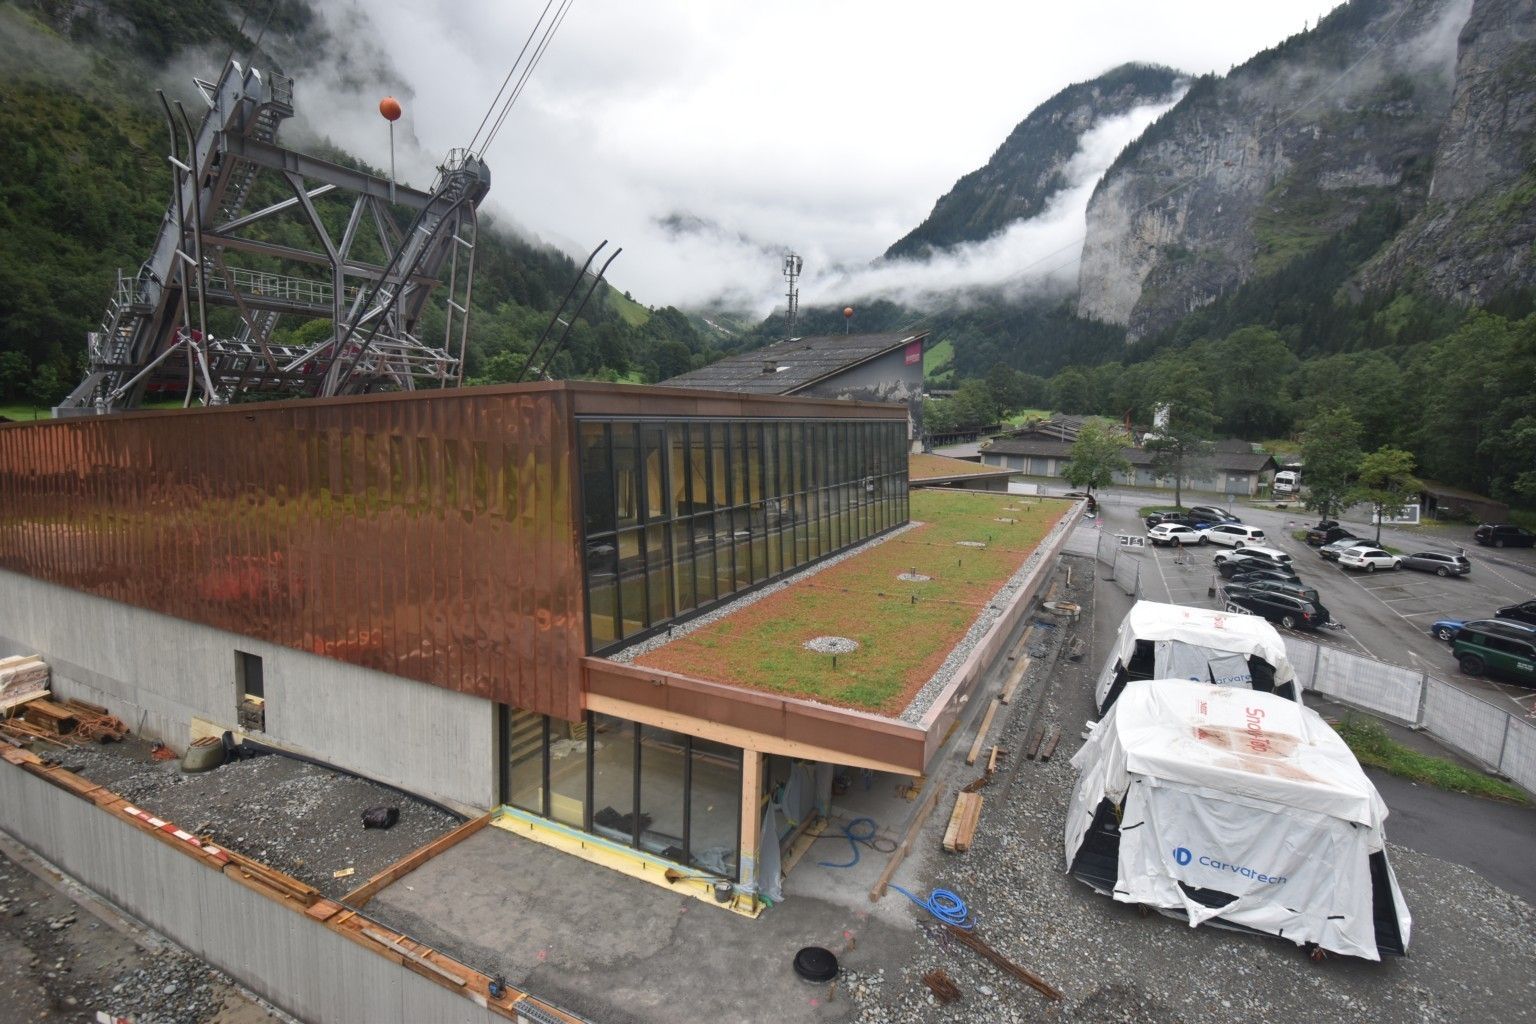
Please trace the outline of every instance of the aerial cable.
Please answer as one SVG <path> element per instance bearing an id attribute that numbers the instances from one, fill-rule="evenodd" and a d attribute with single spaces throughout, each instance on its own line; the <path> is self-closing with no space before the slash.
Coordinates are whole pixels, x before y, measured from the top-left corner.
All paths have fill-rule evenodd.
<path id="1" fill-rule="evenodd" d="M 574 0 L 562 0 L 561 5 L 540 40 L 531 59 L 525 67 L 512 93 L 507 99 L 490 131 L 476 155 L 481 158 L 499 132 L 508 115 L 543 57 L 550 43 L 560 27 Z"/>
<path id="2" fill-rule="evenodd" d="M 492 101 L 491 101 L 483 118 L 473 137 L 465 148 L 473 152 L 481 133 L 496 111 L 508 86 L 523 60 L 533 39 L 554 1 L 547 0 L 545 7 L 529 34 Z"/>

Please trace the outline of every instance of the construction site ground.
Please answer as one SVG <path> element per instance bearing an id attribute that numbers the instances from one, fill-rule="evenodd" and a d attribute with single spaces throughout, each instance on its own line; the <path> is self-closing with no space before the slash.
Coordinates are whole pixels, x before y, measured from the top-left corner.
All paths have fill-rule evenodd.
<path id="1" fill-rule="evenodd" d="M 893 889 L 873 904 L 868 896 L 889 855 L 863 846 L 856 865 L 840 826 L 862 816 L 874 818 L 888 850 L 922 802 L 898 796 L 896 777 L 853 775 L 854 786 L 835 798 L 828 836 L 813 843 L 785 881 L 785 900 L 754 921 L 561 853 L 496 828 L 483 829 L 381 890 L 367 913 L 476 967 L 597 1022 L 974 1021 L 1296 1022 L 1536 1020 L 1536 918 L 1531 903 L 1466 866 L 1510 862 L 1501 879 L 1517 889 L 1536 832 L 1536 812 L 1403 785 L 1382 784 L 1394 813 L 1386 826 L 1392 860 L 1414 920 L 1411 957 L 1377 963 L 1338 957 L 1315 964 L 1290 941 L 1188 926 L 1096 895 L 1064 874 L 1062 830 L 1075 775 L 1069 762 L 1091 711 L 1091 683 L 1129 601 L 1113 583 L 1094 580 L 1092 559 L 1069 557 L 1072 585 L 1059 573 L 1056 597 L 1084 605 L 1080 621 L 1037 624 L 1026 643 L 1032 667 L 1011 704 L 999 706 L 986 743 L 1010 751 L 985 789 L 979 828 L 969 852 L 949 855 L 940 846 L 956 791 L 981 773 L 963 762 L 990 697 L 983 694 L 942 752 L 927 787 L 939 789 L 937 804 L 893 882 L 921 896 L 940 886 L 967 900 L 982 936 L 1003 955 L 1040 975 L 1064 995 L 1054 1003 L 954 941 L 908 898 Z M 124 764 L 121 751 L 87 750 L 83 774 L 334 894 L 353 887 L 330 878 L 335 869 L 355 864 L 354 884 L 455 824 L 448 815 L 312 767 L 270 757 L 183 779 L 171 765 Z M 796 950 L 813 944 L 833 950 L 845 970 L 835 985 L 803 983 L 790 968 Z M 388 833 L 363 833 L 358 817 L 365 806 L 393 800 L 402 807 L 402 822 Z M 1060 747 L 1048 762 L 1025 757 L 1031 734 L 1059 727 Z M 920 979 L 943 967 L 962 995 L 941 1007 Z"/>

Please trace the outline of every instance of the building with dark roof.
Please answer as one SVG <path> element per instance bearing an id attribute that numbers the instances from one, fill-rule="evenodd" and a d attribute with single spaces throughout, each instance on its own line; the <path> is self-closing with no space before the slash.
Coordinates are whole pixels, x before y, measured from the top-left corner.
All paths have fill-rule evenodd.
<path id="1" fill-rule="evenodd" d="M 1207 462 L 1209 474 L 1202 479 L 1186 479 L 1183 489 L 1253 497 L 1269 485 L 1278 467 L 1271 455 L 1253 452 L 1247 442 L 1229 441 L 1215 444 Z M 1059 439 L 1052 428 L 983 442 L 979 455 L 984 465 L 1007 468 L 1021 475 L 1058 478 L 1063 476 L 1065 465 L 1071 459 L 1072 441 Z M 1129 472 L 1117 474 L 1116 483 L 1135 486 L 1167 486 L 1170 481 L 1158 476 L 1152 466 L 1153 454 L 1140 447 L 1128 446 L 1122 451 L 1131 468 Z"/>
<path id="2" fill-rule="evenodd" d="M 923 388 L 923 351 L 928 333 L 891 332 L 885 333 L 814 336 L 787 339 L 756 350 L 732 355 L 705 366 L 662 382 L 663 386 L 695 388 L 753 394 L 861 400 L 905 404 L 909 412 L 909 438 L 920 438 Z"/>

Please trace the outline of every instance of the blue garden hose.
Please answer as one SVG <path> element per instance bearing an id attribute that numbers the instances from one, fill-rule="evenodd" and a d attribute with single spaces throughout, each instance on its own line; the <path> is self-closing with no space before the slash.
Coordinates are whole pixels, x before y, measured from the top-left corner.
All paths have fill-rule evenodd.
<path id="1" fill-rule="evenodd" d="M 858 864 L 861 856 L 860 845 L 879 851 L 875 843 L 878 826 L 874 819 L 867 817 L 854 818 L 842 826 L 843 836 L 850 842 L 851 858 L 847 863 L 818 862 L 818 866 L 838 869 L 851 868 Z"/>
<path id="2" fill-rule="evenodd" d="M 927 911 L 940 922 L 968 931 L 974 929 L 974 921 L 964 900 L 951 891 L 939 888 L 934 889 L 926 900 L 922 899 L 895 883 L 890 883 L 890 888 L 908 897 L 913 903 Z"/>

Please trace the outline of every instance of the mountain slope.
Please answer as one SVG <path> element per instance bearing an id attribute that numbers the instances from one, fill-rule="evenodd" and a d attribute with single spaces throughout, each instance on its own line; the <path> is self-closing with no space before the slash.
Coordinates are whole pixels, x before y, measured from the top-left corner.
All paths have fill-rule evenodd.
<path id="1" fill-rule="evenodd" d="M 1032 111 L 1012 132 L 984 166 L 962 177 L 935 205 L 929 217 L 886 251 L 885 257 L 920 256 L 936 248 L 984 240 L 1014 222 L 1038 215 L 1053 195 L 1068 185 L 1063 169 L 1077 151 L 1081 137 L 1107 119 L 1125 114 L 1134 107 L 1170 99 L 1181 82 L 1179 73 L 1170 68 L 1126 63 L 1092 80 L 1068 86 Z"/>
<path id="2" fill-rule="evenodd" d="M 1379 201 L 1391 202 L 1408 218 L 1424 209 L 1437 140 L 1452 103 L 1456 33 L 1471 11 L 1469 0 L 1353 0 L 1316 26 L 1253 58 L 1224 78 L 1202 77 L 1178 104 L 1122 153 L 1101 181 L 1091 201 L 1079 283 L 1078 312 L 1083 316 L 1126 326 L 1131 341 L 1166 328 L 1225 291 L 1323 245 Z"/>

